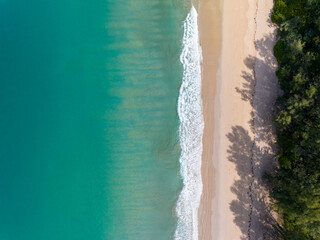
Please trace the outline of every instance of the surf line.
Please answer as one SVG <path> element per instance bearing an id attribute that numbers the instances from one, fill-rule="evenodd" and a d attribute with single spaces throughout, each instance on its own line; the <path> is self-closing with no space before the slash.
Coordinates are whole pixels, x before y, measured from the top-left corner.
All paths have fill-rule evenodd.
<path id="1" fill-rule="evenodd" d="M 198 240 L 198 210 L 203 187 L 202 182 L 201 170 L 202 150 L 203 150 L 202 141 L 204 122 L 202 109 L 201 88 L 201 65 L 202 57 L 201 48 L 199 44 L 198 14 L 193 5 L 184 22 L 184 31 L 182 43 L 182 51 L 180 57 L 180 61 L 183 66 L 183 77 L 178 100 L 178 113 L 180 121 L 179 134 L 181 150 L 180 160 L 180 172 L 183 182 L 183 188 L 179 196 L 176 209 L 178 219 L 177 228 L 174 235 L 174 240 Z"/>

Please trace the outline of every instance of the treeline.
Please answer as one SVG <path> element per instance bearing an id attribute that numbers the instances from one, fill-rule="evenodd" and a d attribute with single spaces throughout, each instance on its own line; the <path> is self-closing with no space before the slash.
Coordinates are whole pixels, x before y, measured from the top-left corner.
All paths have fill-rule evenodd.
<path id="1" fill-rule="evenodd" d="M 279 40 L 274 48 L 274 54 L 278 61 L 279 67 L 277 74 L 283 94 L 279 99 L 280 111 L 275 120 L 279 145 L 279 169 L 270 177 L 272 185 L 271 194 L 276 211 L 280 212 L 282 230 L 280 231 L 283 239 L 311 240 L 320 239 L 320 94 L 320 0 L 275 0 L 274 11 L 271 20 L 279 26 L 278 34 Z"/>

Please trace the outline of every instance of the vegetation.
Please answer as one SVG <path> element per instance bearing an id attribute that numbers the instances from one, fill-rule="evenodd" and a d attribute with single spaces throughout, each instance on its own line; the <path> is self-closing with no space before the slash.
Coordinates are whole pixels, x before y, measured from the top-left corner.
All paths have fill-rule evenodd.
<path id="1" fill-rule="evenodd" d="M 275 120 L 277 128 L 278 141 L 280 146 L 279 161 L 280 168 L 271 176 L 272 186 L 271 195 L 276 209 L 283 218 L 284 239 L 311 240 L 320 239 L 320 97 L 319 93 L 320 89 L 320 0 L 275 0 L 274 12 L 271 20 L 279 26 L 278 34 L 279 40 L 274 48 L 274 52 L 279 64 L 279 69 L 277 73 L 283 93 L 279 100 L 281 109 Z"/>

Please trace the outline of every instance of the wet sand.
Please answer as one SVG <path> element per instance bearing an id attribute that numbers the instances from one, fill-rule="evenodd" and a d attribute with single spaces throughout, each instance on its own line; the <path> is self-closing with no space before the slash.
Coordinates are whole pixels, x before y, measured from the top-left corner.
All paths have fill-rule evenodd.
<path id="1" fill-rule="evenodd" d="M 214 128 L 214 108 L 216 88 L 217 74 L 219 63 L 219 59 L 221 47 L 221 0 L 201 0 L 199 6 L 199 32 L 200 44 L 202 48 L 202 54 L 203 58 L 202 65 L 202 88 L 203 110 L 205 126 L 204 127 L 203 141 L 202 170 L 203 192 L 201 199 L 199 210 L 199 233 L 200 239 L 210 239 L 212 222 L 211 223 L 212 213 L 212 200 L 215 194 L 214 187 L 214 183 L 215 169 L 213 163 L 213 150 Z"/>

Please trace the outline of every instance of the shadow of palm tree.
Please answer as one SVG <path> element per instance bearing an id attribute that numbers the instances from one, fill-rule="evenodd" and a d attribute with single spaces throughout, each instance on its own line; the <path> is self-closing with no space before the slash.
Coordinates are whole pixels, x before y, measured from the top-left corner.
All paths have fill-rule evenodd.
<path id="1" fill-rule="evenodd" d="M 280 95 L 279 84 L 275 74 L 277 67 L 276 61 L 273 55 L 274 34 L 270 34 L 261 39 L 256 42 L 256 46 L 257 56 L 248 56 L 244 62 L 247 67 L 247 71 L 242 72 L 242 77 L 244 81 L 241 88 L 236 88 L 236 92 L 240 94 L 242 100 L 249 102 L 252 107 L 250 124 L 251 136 L 247 130 L 240 126 L 236 126 L 232 127 L 231 132 L 227 134 L 230 144 L 228 151 L 228 160 L 235 164 L 239 179 L 234 182 L 231 191 L 236 194 L 237 199 L 231 202 L 230 208 L 234 215 L 234 221 L 240 229 L 242 233 L 242 239 L 277 239 L 280 237 L 274 227 L 277 223 L 270 205 L 268 195 L 268 186 L 263 177 L 264 174 L 273 170 L 276 166 L 276 147 L 275 130 L 272 123 L 277 110 L 276 99 Z"/>

